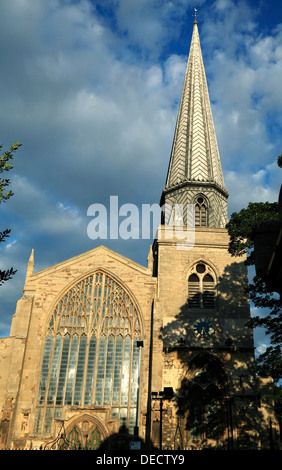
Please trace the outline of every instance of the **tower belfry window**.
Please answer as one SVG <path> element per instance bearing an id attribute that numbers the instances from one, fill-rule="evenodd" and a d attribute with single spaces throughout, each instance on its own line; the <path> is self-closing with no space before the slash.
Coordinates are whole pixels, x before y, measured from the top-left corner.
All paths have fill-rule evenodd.
<path id="1" fill-rule="evenodd" d="M 198 197 L 196 201 L 195 208 L 195 226 L 207 226 L 207 206 L 203 198 L 202 197 Z"/>
<path id="2" fill-rule="evenodd" d="M 214 281 L 213 277 L 209 274 L 206 274 L 203 278 L 202 282 L 203 292 L 203 307 L 206 308 L 212 308 L 214 307 L 215 297 Z"/>
<path id="3" fill-rule="evenodd" d="M 188 281 L 189 291 L 189 298 L 188 303 L 189 301 L 189 307 L 195 308 L 199 308 L 200 306 L 200 281 L 199 277 L 195 274 L 191 274 Z"/>
<path id="4" fill-rule="evenodd" d="M 203 263 L 199 263 L 191 268 L 190 274 L 188 278 L 188 308 L 198 308 L 211 309 L 215 308 L 216 292 L 215 275 L 211 268 L 207 265 Z"/>

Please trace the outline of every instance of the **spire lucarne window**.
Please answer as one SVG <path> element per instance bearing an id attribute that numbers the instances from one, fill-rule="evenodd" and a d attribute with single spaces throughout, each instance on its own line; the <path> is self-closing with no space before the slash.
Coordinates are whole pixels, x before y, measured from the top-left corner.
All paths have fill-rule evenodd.
<path id="1" fill-rule="evenodd" d="M 137 308 L 133 300 L 120 283 L 102 271 L 98 271 L 79 282 L 61 297 L 54 309 L 48 328 L 45 344 L 37 403 L 35 426 L 35 433 L 51 433 L 53 420 L 62 418 L 63 407 L 70 406 L 102 406 L 111 408 L 111 419 L 120 421 L 120 425 L 126 425 L 129 430 L 133 429 L 136 417 L 138 360 L 137 340 L 141 338 L 141 327 Z"/>
<path id="2" fill-rule="evenodd" d="M 198 197 L 196 201 L 195 208 L 195 226 L 206 226 L 208 225 L 207 220 L 207 208 L 205 200 L 201 197 Z"/>

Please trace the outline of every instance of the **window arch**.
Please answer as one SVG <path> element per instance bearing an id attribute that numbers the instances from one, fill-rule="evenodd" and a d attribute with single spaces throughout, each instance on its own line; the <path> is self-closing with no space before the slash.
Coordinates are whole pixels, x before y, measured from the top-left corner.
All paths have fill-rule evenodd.
<path id="1" fill-rule="evenodd" d="M 189 274 L 188 279 L 188 308 L 195 308 L 214 309 L 216 305 L 216 289 L 215 274 L 210 266 L 202 262 L 199 262 L 192 267 Z"/>
<path id="2" fill-rule="evenodd" d="M 227 376 L 220 361 L 209 353 L 204 352 L 196 355 L 189 364 L 189 368 L 182 380 L 178 394 L 176 398 L 179 412 L 184 417 L 185 427 L 184 432 L 187 450 L 192 444 L 201 449 L 201 442 L 209 440 L 215 441 L 218 443 L 223 440 L 229 425 L 228 420 L 228 410 L 226 404 L 226 399 L 229 389 Z"/>
<path id="3" fill-rule="evenodd" d="M 195 206 L 195 226 L 208 226 L 208 218 L 207 203 L 203 197 L 199 195 L 196 199 Z"/>
<path id="4" fill-rule="evenodd" d="M 189 409 L 186 415 L 186 427 L 188 431 L 188 442 L 191 440 L 205 440 L 209 439 L 219 441 L 223 436 L 226 425 L 226 420 L 227 416 L 226 412 L 224 386 L 219 381 L 216 370 L 214 370 L 212 364 L 207 363 L 196 372 L 194 378 L 189 384 L 189 391 L 188 395 Z"/>
<path id="5" fill-rule="evenodd" d="M 136 413 L 139 350 L 136 343 L 142 337 L 140 319 L 135 302 L 119 282 L 100 270 L 80 281 L 59 299 L 55 307 L 47 330 L 37 402 L 35 429 L 36 433 L 51 433 L 53 419 L 61 419 L 63 406 L 111 406 L 111 418 L 125 422 L 129 430 L 134 428 Z"/>
<path id="6" fill-rule="evenodd" d="M 89 433 L 82 435 L 86 433 L 81 433 L 78 426 L 73 426 L 70 431 L 66 435 L 66 441 L 63 447 L 64 450 L 79 450 L 83 449 L 90 450 L 96 450 L 100 447 L 102 440 L 101 432 L 97 426 L 92 426 Z"/>

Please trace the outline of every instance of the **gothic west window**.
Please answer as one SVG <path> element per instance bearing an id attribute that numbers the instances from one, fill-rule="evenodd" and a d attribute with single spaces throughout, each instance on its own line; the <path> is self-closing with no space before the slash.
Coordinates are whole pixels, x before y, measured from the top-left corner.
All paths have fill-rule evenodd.
<path id="1" fill-rule="evenodd" d="M 195 205 L 195 226 L 206 226 L 209 224 L 208 223 L 207 205 L 203 197 L 199 196 L 200 197 L 197 197 Z"/>
<path id="2" fill-rule="evenodd" d="M 63 408 L 67 406 L 78 407 L 96 406 L 109 407 L 112 420 L 117 420 L 132 431 L 135 425 L 136 413 L 139 351 L 136 343 L 141 337 L 141 326 L 137 308 L 127 291 L 114 279 L 102 271 L 98 271 L 79 282 L 61 297 L 54 309 L 46 336 L 37 403 L 34 433 L 51 433 L 54 419 L 61 419 Z"/>
<path id="3" fill-rule="evenodd" d="M 188 279 L 188 308 L 198 308 L 211 309 L 215 308 L 216 295 L 216 291 L 215 274 L 211 268 L 207 265 L 203 263 L 197 263 L 191 270 Z"/>

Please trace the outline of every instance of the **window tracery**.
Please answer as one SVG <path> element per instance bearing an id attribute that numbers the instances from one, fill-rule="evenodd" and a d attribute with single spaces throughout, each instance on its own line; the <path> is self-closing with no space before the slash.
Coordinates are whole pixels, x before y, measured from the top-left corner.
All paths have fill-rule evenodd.
<path id="1" fill-rule="evenodd" d="M 207 226 L 208 224 L 208 219 L 207 204 L 205 200 L 202 196 L 198 196 L 196 200 L 195 207 L 195 226 Z"/>
<path id="2" fill-rule="evenodd" d="M 128 428 L 134 429 L 137 398 L 138 364 L 139 352 L 136 343 L 142 335 L 139 314 L 134 301 L 118 281 L 102 271 L 98 271 L 79 282 L 61 297 L 54 309 L 48 328 L 46 337 L 37 403 L 35 429 L 36 433 L 51 431 L 53 419 L 61 419 L 63 406 L 111 406 L 111 417 L 120 421 L 124 419 Z"/>
<path id="3" fill-rule="evenodd" d="M 188 279 L 188 308 L 198 308 L 211 309 L 215 308 L 216 296 L 216 289 L 215 274 L 211 268 L 211 267 L 204 263 L 200 262 L 192 267 L 189 274 Z"/>

